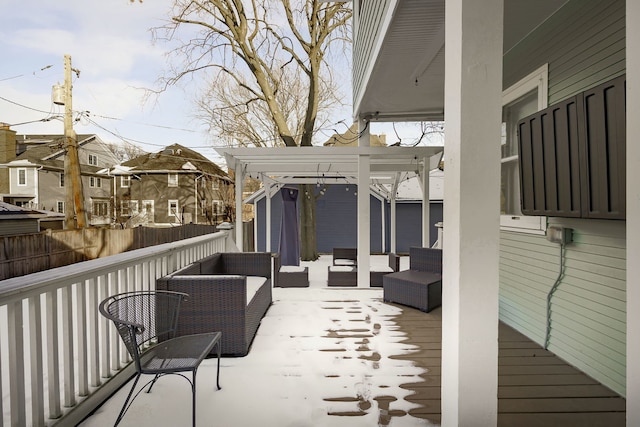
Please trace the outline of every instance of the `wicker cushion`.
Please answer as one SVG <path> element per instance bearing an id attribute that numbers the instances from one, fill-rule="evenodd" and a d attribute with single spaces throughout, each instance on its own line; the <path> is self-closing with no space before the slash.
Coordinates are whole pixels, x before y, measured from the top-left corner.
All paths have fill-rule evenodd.
<path id="1" fill-rule="evenodd" d="M 334 272 L 353 272 L 357 271 L 356 267 L 350 266 L 343 266 L 337 265 L 339 266 L 329 266 L 329 271 Z"/>
<path id="2" fill-rule="evenodd" d="M 289 273 L 304 272 L 306 268 L 307 267 L 299 266 L 281 266 L 279 270 L 279 272 L 284 273 Z"/>
<path id="3" fill-rule="evenodd" d="M 267 280 L 267 279 L 263 277 L 251 276 L 247 276 L 246 288 L 247 294 L 247 306 L 251 302 L 253 298 L 259 289 Z"/>

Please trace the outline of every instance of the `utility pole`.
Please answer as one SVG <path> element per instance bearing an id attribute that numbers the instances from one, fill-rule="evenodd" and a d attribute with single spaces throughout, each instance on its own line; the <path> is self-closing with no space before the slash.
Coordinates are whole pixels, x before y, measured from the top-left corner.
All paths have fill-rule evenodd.
<path id="1" fill-rule="evenodd" d="M 73 128 L 72 105 L 72 70 L 79 76 L 79 71 L 71 68 L 71 55 L 64 55 L 64 103 L 65 107 L 64 122 L 65 146 L 64 171 L 65 181 L 65 220 L 67 229 L 85 228 L 87 224 L 86 213 L 84 207 L 84 202 L 83 191 L 77 145 L 77 137 Z"/>

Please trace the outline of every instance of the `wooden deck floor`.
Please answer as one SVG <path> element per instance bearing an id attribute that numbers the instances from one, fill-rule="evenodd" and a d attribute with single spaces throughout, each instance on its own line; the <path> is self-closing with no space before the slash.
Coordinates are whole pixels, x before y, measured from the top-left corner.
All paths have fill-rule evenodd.
<path id="1" fill-rule="evenodd" d="M 625 426 L 626 400 L 568 364 L 515 330 L 501 323 L 499 329 L 498 426 L 537 427 L 608 427 Z M 406 341 L 419 346 L 419 351 L 397 358 L 411 360 L 428 371 L 422 375 L 423 382 L 406 384 L 402 387 L 415 392 L 408 400 L 420 404 L 420 408 L 410 411 L 413 416 L 439 423 L 441 418 L 440 386 L 441 380 L 441 313 L 439 308 L 428 314 L 403 306 L 403 313 L 394 319 L 408 337 Z"/>

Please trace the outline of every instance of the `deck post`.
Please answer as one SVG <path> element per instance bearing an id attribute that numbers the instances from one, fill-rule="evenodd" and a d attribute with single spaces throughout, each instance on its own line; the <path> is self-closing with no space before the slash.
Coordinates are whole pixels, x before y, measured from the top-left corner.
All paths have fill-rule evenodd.
<path id="1" fill-rule="evenodd" d="M 358 253 L 357 258 L 357 283 L 358 287 L 369 287 L 370 277 L 370 213 L 370 194 L 369 190 L 370 174 L 370 155 L 358 155 L 358 185 L 357 204 L 358 216 L 357 221 L 358 225 L 357 242 Z"/>
<path id="2" fill-rule="evenodd" d="M 637 113 L 640 109 L 640 3 L 633 1 L 626 1 L 626 62 L 627 84 L 626 88 L 627 118 L 626 123 L 627 181 L 627 211 L 626 215 L 627 273 L 626 287 L 627 297 L 627 311 L 626 400 L 627 404 L 626 413 L 628 426 L 640 425 L 640 367 L 637 362 L 640 358 L 640 265 L 637 261 L 640 257 L 640 193 L 640 189 L 637 184 L 640 180 L 640 147 L 637 143 L 637 137 L 640 133 L 640 123 L 637 119 Z"/>
<path id="3" fill-rule="evenodd" d="M 242 205 L 243 183 L 245 175 L 241 163 L 237 161 L 234 169 L 235 175 L 235 224 L 236 247 L 242 252 L 244 249 L 243 239 L 244 241 L 243 230 Z"/>
<path id="4" fill-rule="evenodd" d="M 369 272 L 370 268 L 370 176 L 371 163 L 370 155 L 358 155 L 357 208 L 358 215 L 357 222 L 358 226 L 357 239 L 358 256 L 357 263 L 358 267 L 357 276 L 357 287 L 369 287 L 370 276 Z M 368 121 L 359 119 L 358 146 L 370 147 L 370 125 Z"/>
<path id="5" fill-rule="evenodd" d="M 445 166 L 444 215 L 447 225 L 447 236 L 443 249 L 442 358 L 442 427 L 497 426 L 498 299 L 500 157 L 503 24 L 503 0 L 445 0 L 445 35 L 445 115 L 446 119 L 444 161 Z"/>
<path id="6" fill-rule="evenodd" d="M 430 192 L 429 169 L 430 163 L 428 157 L 424 157 L 422 160 L 423 166 L 421 173 L 420 180 L 422 191 L 422 247 L 430 247 L 430 224 L 431 220 L 430 215 Z"/>

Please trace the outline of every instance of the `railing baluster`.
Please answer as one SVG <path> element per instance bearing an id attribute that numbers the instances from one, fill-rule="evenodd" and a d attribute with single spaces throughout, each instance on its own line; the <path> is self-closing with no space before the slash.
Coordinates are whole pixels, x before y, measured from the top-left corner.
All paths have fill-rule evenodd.
<path id="1" fill-rule="evenodd" d="M 78 395 L 83 397 L 89 395 L 88 378 L 88 363 L 87 340 L 87 315 L 86 311 L 87 307 L 86 298 L 86 281 L 82 281 L 76 285 L 76 296 L 77 304 L 76 308 L 77 342 Z"/>
<path id="2" fill-rule="evenodd" d="M 61 409 L 59 371 L 59 349 L 58 345 L 59 341 L 58 330 L 58 304 L 57 289 L 46 293 L 47 355 L 48 396 L 49 406 L 49 418 L 56 419 L 62 415 Z"/>
<path id="3" fill-rule="evenodd" d="M 113 353 L 110 350 L 110 322 L 105 316 L 99 316 L 101 333 L 100 335 L 101 345 L 101 377 L 108 378 L 111 376 L 110 361 L 109 355 Z M 100 292 L 99 297 L 100 300 L 105 299 L 108 295 L 108 276 L 99 276 L 99 288 Z"/>
<path id="4" fill-rule="evenodd" d="M 31 399 L 31 413 L 33 426 L 45 426 L 44 413 L 44 393 L 43 370 L 43 337 L 42 330 L 41 297 L 38 295 L 29 297 L 29 337 L 30 347 Z"/>
<path id="5" fill-rule="evenodd" d="M 119 348 L 120 344 L 118 334 L 116 330 L 112 324 L 108 324 L 108 329 L 110 332 L 110 348 L 111 366 L 111 370 L 117 371 L 121 368 L 120 361 L 119 352 L 120 354 Z M 113 295 L 119 293 L 117 277 L 118 277 L 119 271 L 109 272 L 109 290 L 108 295 Z M 109 377 L 111 374 L 109 371 Z"/>
<path id="6" fill-rule="evenodd" d="M 0 425 L 4 425 L 4 413 L 5 415 L 4 408 L 4 399 L 0 397 Z M 0 369 L 0 396 L 4 396 L 5 395 L 4 391 L 2 373 L 2 369 Z M 4 366 L 3 365 L 2 360 L 2 351 L 0 351 L 0 367 Z"/>
<path id="7" fill-rule="evenodd" d="M 7 306 L 8 324 L 8 344 L 10 377 L 11 413 L 11 426 L 26 426 L 25 395 L 25 388 L 24 383 L 25 377 L 24 354 L 23 317 L 23 313 L 22 300 L 17 300 Z"/>
<path id="8" fill-rule="evenodd" d="M 71 289 L 73 285 L 69 285 L 61 288 L 62 328 L 63 365 L 64 373 L 64 407 L 71 407 L 76 404 L 75 387 L 74 362 L 74 352 L 73 354 L 74 340 L 72 302 L 72 296 Z"/>
<path id="9" fill-rule="evenodd" d="M 89 365 L 89 382 L 92 387 L 97 387 L 101 384 L 100 377 L 100 353 L 99 349 L 98 304 L 98 288 L 99 278 L 92 278 L 87 281 L 88 289 L 87 313 L 88 319 L 88 347 L 89 357 L 88 361 Z"/>

